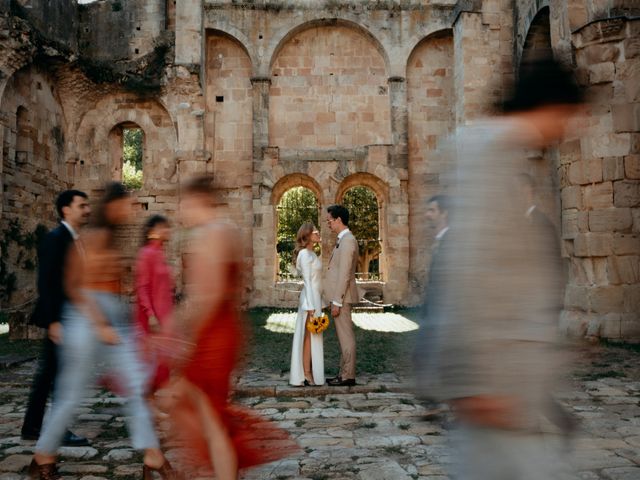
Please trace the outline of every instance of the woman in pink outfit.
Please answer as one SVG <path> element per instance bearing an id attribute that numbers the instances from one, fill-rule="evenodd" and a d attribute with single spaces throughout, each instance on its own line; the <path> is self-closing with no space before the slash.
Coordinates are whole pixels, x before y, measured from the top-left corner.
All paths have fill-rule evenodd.
<path id="1" fill-rule="evenodd" d="M 160 215 L 153 215 L 146 221 L 144 229 L 144 245 L 139 252 L 136 260 L 135 279 L 136 307 L 135 315 L 136 323 L 145 340 L 152 334 L 160 331 L 161 327 L 172 312 L 174 307 L 174 282 L 171 270 L 166 260 L 164 247 L 170 236 L 170 226 L 168 220 Z M 165 363 L 159 362 L 152 350 L 145 348 L 147 352 L 146 359 L 150 366 L 151 375 L 148 386 L 148 393 L 152 394 L 169 380 L 169 368 Z"/>

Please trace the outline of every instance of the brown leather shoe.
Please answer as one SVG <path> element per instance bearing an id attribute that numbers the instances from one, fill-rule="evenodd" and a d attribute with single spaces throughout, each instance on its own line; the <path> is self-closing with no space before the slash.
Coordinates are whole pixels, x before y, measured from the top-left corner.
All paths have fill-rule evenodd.
<path id="1" fill-rule="evenodd" d="M 62 478 L 58 471 L 56 463 L 53 463 L 38 465 L 34 459 L 29 466 L 28 470 L 28 474 L 30 478 L 34 479 L 45 480 L 61 480 Z"/>

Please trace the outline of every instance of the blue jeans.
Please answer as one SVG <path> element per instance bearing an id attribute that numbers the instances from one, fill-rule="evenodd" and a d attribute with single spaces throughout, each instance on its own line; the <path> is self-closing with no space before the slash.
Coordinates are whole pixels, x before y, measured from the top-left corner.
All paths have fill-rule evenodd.
<path id="1" fill-rule="evenodd" d="M 128 320 L 129 315 L 128 310 L 117 295 L 104 292 L 87 291 L 94 299 L 109 322 L 116 329 L 121 341 L 115 345 L 104 344 L 98 339 L 93 322 L 71 304 L 64 305 L 63 314 L 63 341 L 59 353 L 60 364 L 55 386 L 54 399 L 50 413 L 45 419 L 44 427 L 35 448 L 36 452 L 53 455 L 61 445 L 66 431 L 74 418 L 76 410 L 81 403 L 88 387 L 93 384 L 93 375 L 99 364 L 103 364 L 115 375 L 119 384 L 126 393 L 126 420 L 134 448 L 139 449 L 159 448 L 159 443 L 155 433 L 150 412 L 144 398 L 146 372 L 137 354 Z"/>

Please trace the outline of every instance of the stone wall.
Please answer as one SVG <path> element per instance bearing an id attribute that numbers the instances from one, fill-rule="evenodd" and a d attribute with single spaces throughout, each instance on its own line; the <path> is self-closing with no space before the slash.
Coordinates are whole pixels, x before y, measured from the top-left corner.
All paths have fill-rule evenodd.
<path id="1" fill-rule="evenodd" d="M 153 0 L 137 1 L 115 0 L 102 1 L 79 5 L 78 43 L 81 55 L 94 61 L 119 61 L 136 59 L 152 51 L 159 36 L 166 26 L 165 16 L 167 0 Z M 68 30 L 73 31 L 73 26 Z"/>
<path id="2" fill-rule="evenodd" d="M 640 339 L 640 176 L 638 172 L 640 145 L 640 20 L 616 18 L 592 22 L 575 31 L 573 36 L 580 79 L 587 89 L 590 102 L 586 118 L 578 127 L 584 134 L 560 147 L 560 176 L 562 183 L 563 239 L 571 264 L 563 321 L 565 328 L 577 333 L 616 339 Z"/>
<path id="3" fill-rule="evenodd" d="M 15 275 L 14 293 L 5 300 L 5 306 L 16 306 L 32 300 L 35 296 L 35 243 L 17 239 L 27 234 L 33 234 L 39 223 L 49 228 L 55 224 L 56 217 L 54 202 L 57 193 L 68 186 L 70 177 L 64 155 L 66 139 L 63 113 L 54 89 L 55 81 L 49 73 L 35 67 L 26 67 L 10 78 L 5 88 L 0 105 L 0 124 L 2 143 L 2 217 L 0 224 L 4 240 L 8 246 L 8 251 L 2 253 L 7 275 Z M 15 226 L 13 233 L 9 233 L 11 224 Z M 3 284 L 3 290 L 8 286 Z"/>
<path id="4" fill-rule="evenodd" d="M 4 223 L 17 216 L 53 220 L 50 207 L 54 192 L 71 184 L 87 190 L 95 199 L 106 180 L 121 178 L 121 128 L 136 126 L 144 131 L 144 185 L 138 193 L 138 223 L 155 211 L 174 216 L 179 198 L 178 183 L 196 173 L 213 172 L 229 216 L 239 225 L 247 261 L 248 305 L 293 306 L 297 300 L 295 288 L 277 283 L 276 238 L 277 204 L 287 189 L 302 185 L 314 191 L 321 209 L 340 200 L 347 189 L 360 184 L 371 188 L 378 197 L 383 251 L 380 261 L 384 302 L 415 305 L 422 298 L 431 238 L 423 217 L 428 197 L 447 190 L 449 166 L 441 152 L 452 129 L 489 113 L 518 71 L 521 61 L 550 51 L 577 72 L 594 100 L 572 136 L 556 148 L 531 153 L 531 174 L 540 180 L 539 205 L 562 228 L 563 250 L 570 267 L 563 326 L 576 333 L 626 339 L 639 337 L 638 300 L 638 196 L 638 48 L 637 5 L 626 0 L 474 0 L 408 1 L 257 0 L 246 4 L 229 0 L 105 0 L 78 8 L 77 51 L 73 52 L 74 25 L 62 32 L 58 20 L 51 25 L 38 24 L 51 9 L 62 12 L 69 2 L 34 2 L 26 20 L 0 13 L 0 95 L 3 191 L 0 214 Z M 121 236 L 132 257 L 139 243 L 137 223 Z M 159 43 L 170 47 L 150 77 L 146 69 Z M 136 76 L 137 91 L 113 72 Z M 322 227 L 324 249 L 332 248 L 333 236 Z M 175 240 L 173 259 L 179 269 L 180 237 Z M 561 190 L 561 207 L 555 200 Z"/>

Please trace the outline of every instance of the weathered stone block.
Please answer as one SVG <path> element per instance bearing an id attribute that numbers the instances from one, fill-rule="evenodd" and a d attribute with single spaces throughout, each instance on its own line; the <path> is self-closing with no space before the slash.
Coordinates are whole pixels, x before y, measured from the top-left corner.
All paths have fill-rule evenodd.
<path id="1" fill-rule="evenodd" d="M 637 312 L 635 313 L 626 313 L 622 315 L 621 326 L 621 338 L 626 341 L 636 341 L 640 340 L 640 316 Z"/>
<path id="2" fill-rule="evenodd" d="M 562 215 L 562 229 L 561 231 L 563 239 L 573 239 L 577 235 L 579 231 L 578 226 L 578 212 L 575 208 L 570 210 L 563 210 Z"/>
<path id="3" fill-rule="evenodd" d="M 603 63 L 595 64 L 589 66 L 589 82 L 594 85 L 597 84 L 611 82 L 615 79 L 615 67 L 613 62 L 605 62 Z"/>
<path id="4" fill-rule="evenodd" d="M 601 182 L 603 178 L 602 165 L 602 161 L 599 157 L 595 159 L 577 161 L 572 163 L 569 168 L 569 182 L 574 185 L 582 185 L 597 182 Z"/>
<path id="5" fill-rule="evenodd" d="M 620 56 L 620 49 L 618 45 L 613 43 L 607 43 L 605 44 L 597 44 L 586 47 L 583 51 L 584 59 L 587 65 L 596 64 L 607 62 L 616 62 Z"/>
<path id="6" fill-rule="evenodd" d="M 629 255 L 627 256 L 612 256 L 607 258 L 607 271 L 610 284 L 614 285 L 625 284 L 633 284 L 640 283 L 640 257 Z"/>
<path id="7" fill-rule="evenodd" d="M 575 208 L 580 209 L 583 207 L 582 196 L 582 191 L 581 187 L 577 186 L 569 186 L 562 189 L 561 196 L 561 203 L 563 209 L 571 209 Z"/>
<path id="8" fill-rule="evenodd" d="M 568 285 L 565 291 L 565 307 L 571 309 L 575 309 L 586 310 L 588 306 L 588 302 L 589 288 L 585 286 Z"/>
<path id="9" fill-rule="evenodd" d="M 617 132 L 637 132 L 640 128 L 640 105 L 637 103 L 629 104 L 620 104 L 612 105 L 612 116 L 614 131 Z"/>
<path id="10" fill-rule="evenodd" d="M 630 229 L 633 223 L 630 208 L 611 208 L 607 209 L 589 211 L 589 229 L 593 232 L 623 232 Z"/>
<path id="11" fill-rule="evenodd" d="M 631 139 L 629 133 L 609 133 L 601 135 L 597 135 L 591 138 L 591 150 L 594 156 L 598 157 L 619 156 L 624 156 L 629 154 L 631 149 Z M 600 180 L 592 180 L 596 182 Z"/>
<path id="12" fill-rule="evenodd" d="M 624 157 L 606 157 L 602 159 L 603 167 L 603 181 L 620 180 L 624 178 L 625 174 Z"/>
<path id="13" fill-rule="evenodd" d="M 607 256 L 612 254 L 612 233 L 578 233 L 574 240 L 574 255 L 578 257 L 588 257 Z"/>
<path id="14" fill-rule="evenodd" d="M 584 195 L 583 195 L 585 207 L 594 209 L 603 208 L 608 208 L 613 206 L 613 184 L 610 182 L 605 182 L 601 183 L 588 185 L 584 188 Z"/>
<path id="15" fill-rule="evenodd" d="M 622 314 L 618 313 L 610 313 L 605 315 L 604 315 L 599 318 L 599 331 L 596 335 L 604 338 L 611 339 L 621 339 L 621 330 Z"/>
<path id="16" fill-rule="evenodd" d="M 614 234 L 613 239 L 613 253 L 617 255 L 625 255 L 640 254 L 640 236 L 632 234 Z"/>
<path id="17" fill-rule="evenodd" d="M 589 306 L 590 310 L 596 313 L 606 314 L 613 312 L 620 312 L 622 311 L 625 298 L 623 288 L 616 286 L 597 286 L 589 289 L 588 295 L 589 299 Z"/>
<path id="18" fill-rule="evenodd" d="M 614 182 L 614 205 L 617 207 L 633 207 L 640 206 L 640 181 L 628 180 L 630 181 L 620 181 Z"/>
<path id="19" fill-rule="evenodd" d="M 624 300 L 624 312 L 629 313 L 633 313 L 637 314 L 640 310 L 640 285 L 630 285 L 624 286 L 622 288 Z"/>
<path id="20" fill-rule="evenodd" d="M 635 154 L 624 157 L 624 173 L 627 179 L 640 179 L 640 155 Z"/>
<path id="21" fill-rule="evenodd" d="M 581 144 L 579 139 L 569 141 L 565 141 L 560 144 L 558 148 L 560 163 L 563 164 L 572 163 L 581 159 Z"/>
<path id="22" fill-rule="evenodd" d="M 635 233 L 640 233 L 640 208 L 633 208 L 632 210 L 632 214 L 633 222 L 632 231 Z"/>

